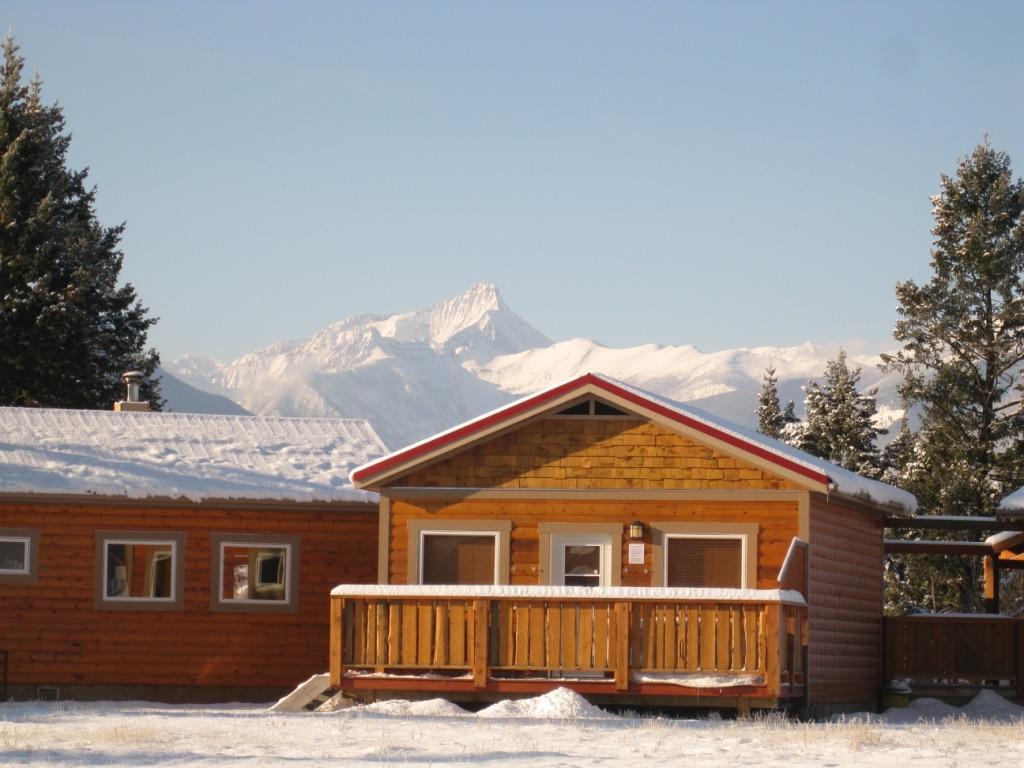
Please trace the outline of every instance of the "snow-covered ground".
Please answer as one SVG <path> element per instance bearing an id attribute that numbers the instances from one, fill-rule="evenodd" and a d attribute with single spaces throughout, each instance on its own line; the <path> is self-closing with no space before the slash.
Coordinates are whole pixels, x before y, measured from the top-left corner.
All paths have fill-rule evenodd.
<path id="1" fill-rule="evenodd" d="M 1024 758 L 1024 723 L 1021 709 L 987 693 L 959 711 L 932 700 L 921 700 L 908 710 L 891 711 L 887 715 L 854 717 L 828 723 L 801 723 L 770 715 L 743 721 L 607 714 L 564 689 L 530 700 L 504 701 L 474 715 L 442 700 L 415 702 L 393 701 L 323 713 L 276 714 L 255 706 L 190 707 L 133 703 L 20 703 L 0 705 L 0 765 L 106 765 L 243 766 L 286 765 L 292 767 L 329 765 L 498 766 L 513 768 L 544 766 L 736 766 L 740 765 L 793 766 L 1019 766 Z"/>

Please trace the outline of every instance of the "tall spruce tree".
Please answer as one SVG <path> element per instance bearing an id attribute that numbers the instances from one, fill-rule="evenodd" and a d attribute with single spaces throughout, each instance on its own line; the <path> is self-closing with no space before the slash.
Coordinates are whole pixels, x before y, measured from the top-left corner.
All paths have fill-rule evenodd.
<path id="1" fill-rule="evenodd" d="M 811 381 L 805 389 L 805 418 L 798 428 L 788 432 L 793 444 L 801 449 L 863 475 L 874 478 L 880 476 L 882 469 L 880 453 L 875 443 L 877 437 L 886 431 L 875 427 L 874 420 L 877 410 L 875 399 L 876 389 L 862 393 L 858 391 L 861 368 L 851 371 L 848 366 L 845 351 L 841 350 L 836 358 L 827 361 L 823 382 Z"/>
<path id="2" fill-rule="evenodd" d="M 71 138 L 60 106 L 43 104 L 39 77 L 26 84 L 22 80 L 24 61 L 13 38 L 8 36 L 2 44 L 3 61 L 0 73 L 0 405 L 108 408 L 122 393 L 121 373 L 134 368 L 146 375 L 143 392 L 157 408 L 161 403 L 153 375 L 160 359 L 154 350 L 146 348 L 147 331 L 154 323 L 130 284 L 117 286 L 123 258 L 119 247 L 124 225 L 106 228 L 99 225 L 94 211 L 95 189 L 86 187 L 87 172 L 68 169 L 66 162 Z"/>
<path id="3" fill-rule="evenodd" d="M 763 385 L 758 397 L 758 405 L 756 413 L 758 431 L 767 436 L 778 439 L 782 436 L 782 429 L 785 424 L 785 417 L 780 405 L 777 384 L 776 370 L 772 365 L 766 369 L 763 379 Z"/>
<path id="4" fill-rule="evenodd" d="M 885 368 L 905 375 L 900 392 L 908 403 L 920 406 L 921 427 L 913 442 L 913 451 L 899 473 L 898 483 L 917 495 L 920 513 L 986 515 L 993 511 L 1004 494 L 1024 482 L 1021 369 L 1024 352 L 1024 183 L 1013 178 L 1009 156 L 992 148 L 987 139 L 959 162 L 955 177 L 941 176 L 940 193 L 932 198 L 934 220 L 931 277 L 923 286 L 909 280 L 896 285 L 900 316 L 893 335 L 903 346 L 896 354 L 883 356 Z M 980 568 L 974 559 L 913 556 L 891 556 L 887 604 L 906 609 L 923 605 L 931 609 L 974 610 L 980 607 Z"/>
<path id="5" fill-rule="evenodd" d="M 992 148 L 987 140 L 959 162 L 955 177 L 941 176 L 941 192 L 933 198 L 934 234 L 930 281 L 920 286 L 911 280 L 896 285 L 899 316 L 893 335 L 903 346 L 896 354 L 883 356 L 885 368 L 904 374 L 901 393 L 907 402 L 920 405 L 922 422 L 921 476 L 913 489 L 918 495 L 922 511 L 941 514 L 991 514 L 1001 496 L 1021 482 L 1021 365 L 1024 359 L 1024 185 L 1019 179 L 1014 182 L 1009 156 Z M 963 466 L 964 476 L 953 476 L 948 467 Z"/>

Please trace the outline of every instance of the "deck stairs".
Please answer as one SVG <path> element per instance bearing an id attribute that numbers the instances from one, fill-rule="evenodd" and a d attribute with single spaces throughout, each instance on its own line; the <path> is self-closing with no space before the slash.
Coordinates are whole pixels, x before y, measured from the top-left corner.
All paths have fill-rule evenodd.
<path id="1" fill-rule="evenodd" d="M 329 673 L 323 673 L 314 675 L 299 685 L 292 691 L 270 707 L 270 711 L 284 713 L 306 711 L 314 711 L 335 698 L 339 691 L 331 687 Z M 344 705 L 331 707 L 339 710 Z"/>

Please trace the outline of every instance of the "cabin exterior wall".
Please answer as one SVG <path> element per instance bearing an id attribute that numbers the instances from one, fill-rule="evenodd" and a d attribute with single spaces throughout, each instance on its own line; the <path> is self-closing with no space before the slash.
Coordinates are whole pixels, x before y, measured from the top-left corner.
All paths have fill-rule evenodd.
<path id="1" fill-rule="evenodd" d="M 542 558 L 541 530 L 544 523 L 557 522 L 604 530 L 608 525 L 621 527 L 621 586 L 662 586 L 655 582 L 655 559 L 661 551 L 655 528 L 661 523 L 696 523 L 719 529 L 723 526 L 756 525 L 756 584 L 748 584 L 749 588 L 773 589 L 777 587 L 778 573 L 790 542 L 798 533 L 800 503 L 795 499 L 769 501 L 752 498 L 683 501 L 679 500 L 643 500 L 641 493 L 636 498 L 609 500 L 596 496 L 592 499 L 552 499 L 478 498 L 458 500 L 390 498 L 387 584 L 416 583 L 409 576 L 410 523 L 437 521 L 506 521 L 511 523 L 508 583 L 515 585 L 549 584 L 548 564 Z M 629 543 L 644 543 L 644 564 L 630 564 L 628 554 Z M 643 522 L 645 531 L 643 540 L 634 541 L 628 538 L 628 526 L 635 521 Z"/>
<path id="2" fill-rule="evenodd" d="M 7 651 L 9 693 L 22 697 L 36 697 L 39 686 L 54 686 L 67 698 L 140 696 L 173 700 L 265 699 L 328 667 L 329 591 L 338 583 L 372 583 L 376 576 L 377 509 L 375 504 L 205 504 L 96 501 L 85 502 L 0 500 L 0 528 L 38 530 L 36 577 L 23 582 L 0 583 L 0 651 Z M 96 531 L 152 532 L 155 537 L 183 533 L 183 604 L 178 608 L 136 610 L 120 606 L 115 610 L 93 604 L 98 576 Z M 211 604 L 214 555 L 211 545 L 217 532 L 273 541 L 289 537 L 298 545 L 296 609 L 281 611 L 214 610 Z"/>
<path id="3" fill-rule="evenodd" d="M 827 706 L 833 710 L 870 710 L 876 706 L 881 683 L 883 576 L 883 519 L 881 514 L 848 502 L 812 493 L 810 509 L 809 590 L 808 704 L 813 708 Z"/>

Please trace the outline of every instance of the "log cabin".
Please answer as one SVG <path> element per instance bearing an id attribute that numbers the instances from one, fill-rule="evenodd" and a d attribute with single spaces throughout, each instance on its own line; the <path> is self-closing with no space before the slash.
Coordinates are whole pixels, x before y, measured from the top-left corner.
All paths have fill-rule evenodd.
<path id="1" fill-rule="evenodd" d="M 377 503 L 375 495 L 351 487 L 349 470 L 387 450 L 367 421 L 152 413 L 131 396 L 113 412 L 0 407 L 0 688 L 0 697 L 131 698 L 169 701 L 269 700 L 328 665 L 328 591 L 338 582 L 373 582 L 376 570 Z"/>
<path id="2" fill-rule="evenodd" d="M 684 405 L 597 374 L 585 374 L 358 467 L 351 475 L 355 487 L 379 493 L 378 585 L 341 585 L 331 593 L 331 685 L 357 697 L 436 695 L 479 700 L 538 693 L 564 684 L 596 700 L 630 704 L 803 707 L 815 713 L 875 708 L 882 677 L 883 516 L 914 513 L 915 497 Z"/>

